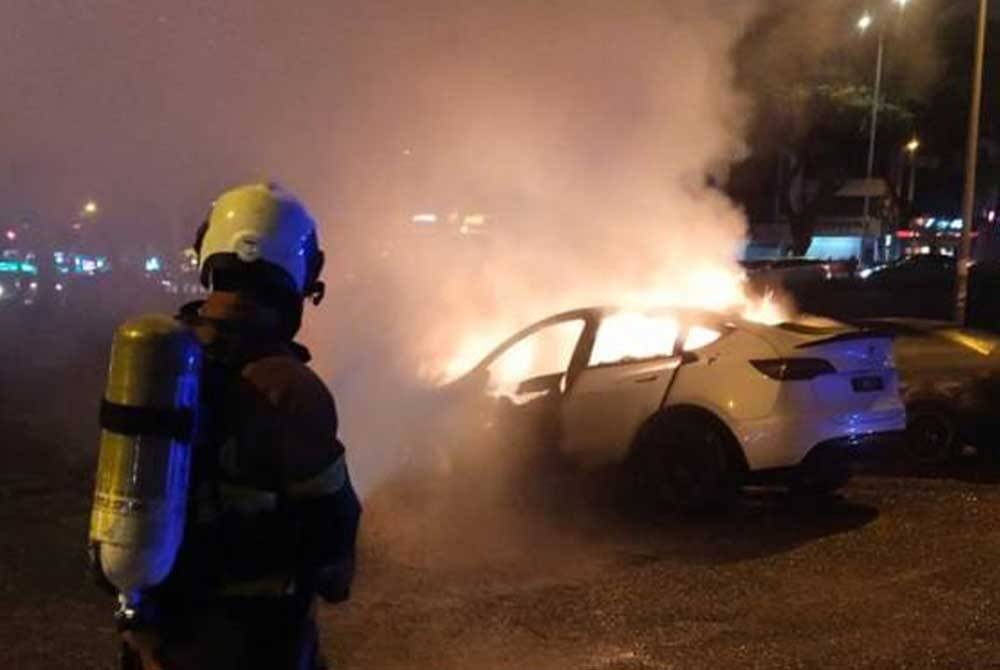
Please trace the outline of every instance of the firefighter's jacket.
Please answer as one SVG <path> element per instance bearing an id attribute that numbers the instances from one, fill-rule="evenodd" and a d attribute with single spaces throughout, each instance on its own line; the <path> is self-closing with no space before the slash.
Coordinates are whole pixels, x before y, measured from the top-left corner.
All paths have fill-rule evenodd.
<path id="1" fill-rule="evenodd" d="M 307 605 L 316 593 L 331 601 L 346 600 L 353 572 L 354 546 L 361 508 L 348 476 L 344 447 L 337 438 L 338 420 L 333 398 L 320 378 L 306 365 L 309 352 L 277 334 L 266 313 L 238 294 L 212 293 L 203 304 L 194 304 L 182 310 L 181 318 L 190 321 L 205 346 L 206 362 L 202 390 L 203 418 L 193 466 L 189 519 L 181 552 L 173 572 L 156 595 L 165 608 L 181 612 L 204 601 L 231 598 L 290 598 Z"/>

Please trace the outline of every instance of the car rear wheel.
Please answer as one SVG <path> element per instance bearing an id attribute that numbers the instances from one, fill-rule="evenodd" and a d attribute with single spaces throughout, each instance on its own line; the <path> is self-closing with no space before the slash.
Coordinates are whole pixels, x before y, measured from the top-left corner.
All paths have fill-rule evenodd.
<path id="1" fill-rule="evenodd" d="M 909 411 L 905 448 L 908 454 L 918 463 L 926 465 L 937 465 L 945 463 L 952 459 L 957 451 L 958 441 L 957 427 L 951 415 L 944 409 L 927 405 L 913 408 Z"/>
<path id="2" fill-rule="evenodd" d="M 650 502 L 685 511 L 703 511 L 723 507 L 734 498 L 738 490 L 737 479 L 727 457 L 726 436 L 709 420 L 694 416 L 678 416 L 659 419 L 647 439 L 637 449 L 633 462 L 640 492 Z"/>

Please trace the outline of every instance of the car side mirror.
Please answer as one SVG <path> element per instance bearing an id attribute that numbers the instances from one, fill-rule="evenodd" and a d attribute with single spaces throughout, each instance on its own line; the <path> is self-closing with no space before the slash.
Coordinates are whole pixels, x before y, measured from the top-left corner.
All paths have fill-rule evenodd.
<path id="1" fill-rule="evenodd" d="M 527 394 L 548 392 L 557 389 L 559 380 L 562 375 L 545 375 L 531 378 L 520 383 L 515 391 L 519 394 Z"/>
<path id="2" fill-rule="evenodd" d="M 470 382 L 473 388 L 480 389 L 485 389 L 489 386 L 490 380 L 490 373 L 488 369 L 483 368 L 473 372 L 470 376 Z"/>
<path id="3" fill-rule="evenodd" d="M 680 356 L 681 360 L 681 365 L 685 365 L 694 363 L 700 360 L 696 353 L 689 351 L 683 351 Z"/>

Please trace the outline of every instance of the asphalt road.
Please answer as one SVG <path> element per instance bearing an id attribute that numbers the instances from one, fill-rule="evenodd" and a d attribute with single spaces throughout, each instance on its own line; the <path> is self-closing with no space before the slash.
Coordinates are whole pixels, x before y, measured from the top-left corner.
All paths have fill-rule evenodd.
<path id="1" fill-rule="evenodd" d="M 997 607 L 1000 491 L 991 483 L 966 481 L 973 472 L 959 471 L 946 478 L 860 477 L 839 498 L 817 502 L 767 492 L 750 495 L 730 514 L 715 517 L 639 519 L 596 511 L 589 503 L 564 502 L 539 512 L 530 506 L 501 515 L 490 509 L 466 510 L 443 528 L 436 519 L 454 514 L 451 504 L 441 513 L 415 506 L 400 516 L 398 504 L 371 513 L 368 552 L 356 600 L 346 607 L 323 611 L 324 632 L 345 668 L 625 668 L 1000 667 L 1000 648 L 994 623 Z"/>
<path id="2" fill-rule="evenodd" d="M 995 633 L 1000 547 L 1000 488 L 972 464 L 941 477 L 861 476 L 838 498 L 815 502 L 772 492 L 753 492 L 728 514 L 693 518 L 641 518 L 604 510 L 573 490 L 564 499 L 470 500 L 468 490 L 451 482 L 427 482 L 417 490 L 389 485 L 369 496 L 355 599 L 343 606 L 320 606 L 324 642 L 334 667 L 351 668 L 925 668 L 1000 668 L 1000 641 Z M 87 523 L 88 482 L 73 471 L 21 473 L 6 468 L 0 481 L 0 668 L 111 668 L 115 651 L 109 604 L 84 578 L 82 545 Z"/>

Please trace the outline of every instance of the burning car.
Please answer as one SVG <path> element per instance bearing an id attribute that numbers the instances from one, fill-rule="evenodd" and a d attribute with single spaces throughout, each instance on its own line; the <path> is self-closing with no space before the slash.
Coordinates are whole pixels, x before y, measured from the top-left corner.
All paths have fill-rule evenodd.
<path id="1" fill-rule="evenodd" d="M 796 321 L 770 326 L 729 315 L 691 310 L 624 311 L 612 308 L 589 308 L 563 313 L 533 324 L 501 343 L 469 372 L 447 386 L 447 392 L 473 399 L 483 411 L 478 427 L 510 446 L 539 445 L 588 470 L 623 465 L 656 500 L 685 508 L 707 507 L 723 500 L 742 485 L 757 482 L 778 482 L 815 492 L 835 491 L 849 480 L 851 455 L 862 443 L 904 430 L 906 423 L 889 337 L 826 320 Z"/>

